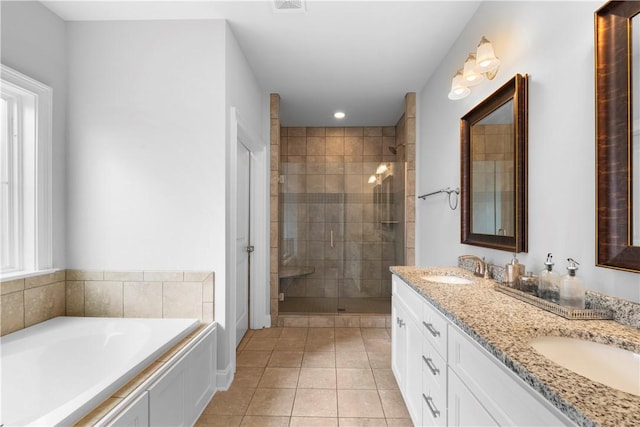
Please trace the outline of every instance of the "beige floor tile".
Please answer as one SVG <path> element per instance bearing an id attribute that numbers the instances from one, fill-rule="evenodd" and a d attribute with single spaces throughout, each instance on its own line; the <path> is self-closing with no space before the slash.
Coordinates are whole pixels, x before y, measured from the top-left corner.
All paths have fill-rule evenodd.
<path id="1" fill-rule="evenodd" d="M 335 332 L 334 328 L 309 328 L 307 336 L 307 339 L 318 338 L 332 338 L 332 340 L 335 336 Z"/>
<path id="2" fill-rule="evenodd" d="M 228 391 L 217 392 L 212 400 L 204 410 L 204 414 L 219 415 L 244 415 L 252 399 L 256 389 L 247 389 L 235 387 L 231 387 Z"/>
<path id="3" fill-rule="evenodd" d="M 413 427 L 414 425 L 411 419 L 409 418 L 388 418 L 386 419 L 387 423 L 387 427 Z"/>
<path id="4" fill-rule="evenodd" d="M 301 417 L 307 416 L 312 417 L 337 417 L 337 401 L 336 390 L 322 389 L 298 389 L 296 395 L 292 416 Z"/>
<path id="5" fill-rule="evenodd" d="M 236 371 L 232 385 L 233 387 L 244 388 L 256 388 L 263 373 L 265 368 L 253 367 L 238 367 Z"/>
<path id="6" fill-rule="evenodd" d="M 373 369 L 373 373 L 375 380 L 377 389 L 398 389 L 398 385 L 394 375 L 391 369 Z"/>
<path id="7" fill-rule="evenodd" d="M 242 420 L 241 427 L 289 427 L 290 417 L 286 416 L 254 416 L 246 415 Z"/>
<path id="8" fill-rule="evenodd" d="M 337 386 L 338 389 L 376 389 L 376 384 L 371 369 L 336 368 Z"/>
<path id="9" fill-rule="evenodd" d="M 293 368 L 267 367 L 259 383 L 258 388 L 296 388 L 297 386 L 300 368 Z"/>
<path id="10" fill-rule="evenodd" d="M 335 346 L 333 338 L 308 338 L 306 342 L 305 348 L 305 352 L 331 352 L 335 351 Z"/>
<path id="11" fill-rule="evenodd" d="M 270 327 L 272 328 L 268 328 L 253 330 L 253 337 L 266 338 L 279 338 L 283 330 L 283 328 L 275 327 Z"/>
<path id="12" fill-rule="evenodd" d="M 304 351 L 306 343 L 306 338 L 296 338 L 290 339 L 280 337 L 275 346 L 274 351 Z"/>
<path id="13" fill-rule="evenodd" d="M 336 338 L 345 337 L 362 337 L 361 331 L 360 328 L 340 328 L 336 327 L 335 330 L 335 334 Z"/>
<path id="14" fill-rule="evenodd" d="M 385 328 L 361 328 L 361 334 L 364 340 L 371 339 L 381 339 L 390 340 L 390 336 Z"/>
<path id="15" fill-rule="evenodd" d="M 342 339 L 336 338 L 335 348 L 336 346 L 336 352 L 363 352 L 366 350 L 363 341 L 361 337 L 353 337 L 351 338 L 346 338 Z"/>
<path id="16" fill-rule="evenodd" d="M 374 390 L 337 390 L 338 396 L 338 413 L 340 418 L 360 418 L 364 417 L 373 418 L 384 418 L 384 414 L 378 392 Z"/>
<path id="17" fill-rule="evenodd" d="M 366 351 L 371 352 L 387 352 L 390 347 L 390 341 L 385 339 L 364 339 L 364 344 Z"/>
<path id="18" fill-rule="evenodd" d="M 308 328 L 301 328 L 290 327 L 286 328 L 283 328 L 282 332 L 279 338 L 282 339 L 298 339 L 303 338 L 301 339 L 305 339 L 308 333 Z"/>
<path id="19" fill-rule="evenodd" d="M 292 427 L 338 427 L 338 418 L 320 417 L 295 417 L 295 416 L 291 418 L 289 426 Z"/>
<path id="20" fill-rule="evenodd" d="M 403 399 L 399 390 L 378 390 L 382 404 L 385 415 L 388 418 L 410 418 L 409 414 Z"/>
<path id="21" fill-rule="evenodd" d="M 388 352 L 367 352 L 371 368 L 376 369 L 391 369 L 391 355 L 390 351 Z"/>
<path id="22" fill-rule="evenodd" d="M 279 338 L 259 338 L 254 335 L 250 340 L 244 350 L 246 351 L 250 350 L 251 351 L 272 351 L 274 348 Z"/>
<path id="23" fill-rule="evenodd" d="M 305 352 L 302 362 L 302 368 L 336 368 L 336 352 Z"/>
<path id="24" fill-rule="evenodd" d="M 266 367 L 267 364 L 271 355 L 271 351 L 252 351 L 246 350 L 241 352 L 237 357 L 236 362 L 237 367 Z"/>
<path id="25" fill-rule="evenodd" d="M 333 368 L 301 368 L 298 384 L 298 388 L 307 389 L 336 389 L 336 370 Z"/>
<path id="26" fill-rule="evenodd" d="M 257 389 L 252 399 L 246 412 L 246 415 L 286 416 L 290 416 L 295 395 L 295 389 Z"/>
<path id="27" fill-rule="evenodd" d="M 302 351 L 274 351 L 272 354 L 267 366 L 270 367 L 300 367 L 302 363 L 303 353 Z"/>
<path id="28" fill-rule="evenodd" d="M 342 427 L 386 427 L 387 425 L 385 418 L 339 418 L 339 426 Z"/>
<path id="29" fill-rule="evenodd" d="M 365 369 L 370 368 L 369 359 L 366 352 L 362 351 L 358 352 L 340 352 L 336 353 L 336 367 L 341 368 L 354 368 Z"/>
<path id="30" fill-rule="evenodd" d="M 198 420 L 195 425 L 197 427 L 236 427 L 240 426 L 243 417 L 241 415 L 233 416 L 225 415 L 221 415 L 203 414 Z"/>

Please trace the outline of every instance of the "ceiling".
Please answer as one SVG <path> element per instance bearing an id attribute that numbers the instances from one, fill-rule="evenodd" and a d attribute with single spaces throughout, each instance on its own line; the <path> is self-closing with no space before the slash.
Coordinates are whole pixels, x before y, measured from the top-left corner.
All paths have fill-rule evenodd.
<path id="1" fill-rule="evenodd" d="M 270 1 L 187 1 L 113 1 L 77 0 L 73 1 L 42 1 L 44 5 L 65 20 L 226 19 L 262 87 L 268 92 L 281 94 L 281 119 L 284 126 L 380 126 L 395 125 L 403 111 L 404 93 L 420 91 L 478 7 L 481 1 L 364 1 L 360 0 L 342 1 L 307 0 L 304 13 L 276 13 Z M 332 116 L 336 110 L 343 110 L 347 117 L 339 121 Z M 442 87 L 444 95 L 449 88 Z"/>

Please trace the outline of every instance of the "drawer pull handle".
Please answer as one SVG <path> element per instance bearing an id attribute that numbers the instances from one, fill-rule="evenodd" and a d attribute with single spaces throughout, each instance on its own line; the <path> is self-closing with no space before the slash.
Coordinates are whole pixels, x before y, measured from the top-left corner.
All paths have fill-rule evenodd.
<path id="1" fill-rule="evenodd" d="M 397 318 L 397 323 L 400 328 L 404 326 L 405 324 L 405 322 L 401 319 L 398 317 Z"/>
<path id="2" fill-rule="evenodd" d="M 434 328 L 432 324 L 431 323 L 427 323 L 423 321 L 423 324 L 428 330 L 432 335 L 432 336 L 436 337 L 440 335 L 440 332 Z"/>
<path id="3" fill-rule="evenodd" d="M 423 398 L 427 404 L 429 409 L 432 414 L 434 418 L 436 418 L 440 415 L 440 411 L 436 408 L 431 397 L 428 397 L 423 394 L 422 393 Z"/>
<path id="4" fill-rule="evenodd" d="M 423 354 L 422 358 L 434 376 L 439 374 L 439 369 L 434 365 L 432 359 L 430 358 L 426 358 Z"/>

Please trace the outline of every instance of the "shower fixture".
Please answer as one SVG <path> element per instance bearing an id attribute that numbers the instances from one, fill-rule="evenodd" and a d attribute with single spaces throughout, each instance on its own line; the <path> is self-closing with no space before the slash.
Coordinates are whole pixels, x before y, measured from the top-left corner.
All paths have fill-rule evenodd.
<path id="1" fill-rule="evenodd" d="M 398 154 L 397 153 L 397 151 L 400 147 L 404 147 L 405 145 L 406 144 L 401 144 L 395 147 L 391 146 L 389 146 L 387 147 L 390 152 L 394 155 Z"/>

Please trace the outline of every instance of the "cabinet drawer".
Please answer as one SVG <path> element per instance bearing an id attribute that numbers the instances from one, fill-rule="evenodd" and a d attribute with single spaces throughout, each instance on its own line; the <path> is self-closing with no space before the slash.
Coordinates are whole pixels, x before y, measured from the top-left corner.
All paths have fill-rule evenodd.
<path id="1" fill-rule="evenodd" d="M 443 393 L 443 398 L 446 394 L 447 374 L 447 366 L 446 362 L 427 340 L 423 340 L 421 360 L 421 363 L 423 375 L 423 391 L 428 391 L 429 394 L 439 393 Z"/>
<path id="2" fill-rule="evenodd" d="M 429 373 L 423 370 L 423 391 L 421 396 L 422 404 L 422 425 L 429 426 L 443 426 L 447 425 L 447 406 L 446 402 L 447 396 L 447 392 L 446 388 L 440 388 L 431 380 L 433 380 Z M 445 365 L 443 376 L 446 376 L 446 367 Z"/>
<path id="3" fill-rule="evenodd" d="M 447 360 L 447 327 L 448 321 L 429 303 L 422 299 L 422 317 L 421 325 L 423 334 L 440 355 L 443 359 Z"/>

